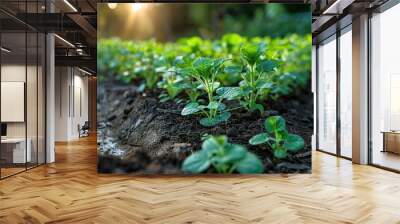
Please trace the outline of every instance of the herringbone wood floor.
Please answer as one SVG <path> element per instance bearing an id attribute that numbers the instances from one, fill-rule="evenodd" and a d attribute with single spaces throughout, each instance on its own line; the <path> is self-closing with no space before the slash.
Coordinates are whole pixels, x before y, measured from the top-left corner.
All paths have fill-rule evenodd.
<path id="1" fill-rule="evenodd" d="M 170 224 L 189 223 L 368 223 L 378 224 L 400 223 L 400 175 L 371 167 L 354 165 L 347 161 L 317 152 L 313 154 L 313 175 L 282 175 L 211 177 L 139 177 L 111 175 L 97 175 L 96 170 L 96 145 L 94 137 L 67 144 L 57 144 L 57 163 L 43 166 L 19 175 L 0 181 L 0 223 L 166 223 Z"/>

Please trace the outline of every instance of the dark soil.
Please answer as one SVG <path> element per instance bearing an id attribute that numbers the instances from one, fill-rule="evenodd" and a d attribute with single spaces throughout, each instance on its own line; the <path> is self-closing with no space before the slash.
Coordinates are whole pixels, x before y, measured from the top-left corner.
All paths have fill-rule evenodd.
<path id="1" fill-rule="evenodd" d="M 181 174 L 180 167 L 184 159 L 193 152 L 201 148 L 201 138 L 204 134 L 221 135 L 227 135 L 230 142 L 245 145 L 251 151 L 257 154 L 265 165 L 266 173 L 309 173 L 311 169 L 311 138 L 313 131 L 313 98 L 311 92 L 303 92 L 291 98 L 282 98 L 278 101 L 264 102 L 268 107 L 262 115 L 258 113 L 249 113 L 244 110 L 239 110 L 232 112 L 232 116 L 227 122 L 211 128 L 201 126 L 198 121 L 200 117 L 192 116 L 180 116 L 180 110 L 184 107 L 184 103 L 169 102 L 159 103 L 158 98 L 159 93 L 157 90 L 138 93 L 134 87 L 120 86 L 105 87 L 100 85 L 98 96 L 98 134 L 99 156 L 98 169 L 100 173 L 144 173 L 167 174 Z M 299 152 L 290 155 L 284 160 L 278 160 L 273 157 L 271 151 L 266 145 L 252 146 L 248 144 L 248 140 L 254 135 L 263 132 L 263 123 L 267 117 L 273 115 L 280 115 L 284 117 L 289 131 L 302 136 L 306 143 L 305 148 Z"/>

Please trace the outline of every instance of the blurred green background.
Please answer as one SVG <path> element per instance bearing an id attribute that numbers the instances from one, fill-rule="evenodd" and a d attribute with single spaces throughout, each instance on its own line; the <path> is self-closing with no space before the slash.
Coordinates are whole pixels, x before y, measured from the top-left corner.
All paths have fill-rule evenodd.
<path id="1" fill-rule="evenodd" d="M 178 4 L 144 3 L 107 3 L 105 4 L 99 4 L 98 29 L 98 35 L 99 39 L 117 37 L 121 39 L 132 40 L 142 40 L 155 39 L 160 42 L 173 41 L 182 37 L 199 36 L 205 39 L 213 39 L 221 37 L 224 33 L 237 33 L 243 36 L 252 37 L 260 36 L 283 37 L 292 34 L 297 34 L 302 35 L 311 33 L 311 14 L 310 5 L 300 4 L 280 4 L 276 3 L 268 4 Z"/>

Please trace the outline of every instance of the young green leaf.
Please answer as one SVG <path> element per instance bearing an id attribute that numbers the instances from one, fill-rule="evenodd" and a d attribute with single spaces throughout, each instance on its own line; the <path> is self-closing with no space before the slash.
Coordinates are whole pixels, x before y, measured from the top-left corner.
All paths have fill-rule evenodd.
<path id="1" fill-rule="evenodd" d="M 217 119 L 221 121 L 219 122 L 224 122 L 228 120 L 230 118 L 231 114 L 230 112 L 226 111 L 216 116 Z"/>
<path id="2" fill-rule="evenodd" d="M 304 148 L 304 139 L 298 135 L 292 134 L 288 134 L 288 135 L 285 141 L 284 146 L 289 150 L 287 151 L 295 152 L 303 148 Z"/>
<path id="3" fill-rule="evenodd" d="M 273 152 L 274 156 L 279 159 L 283 159 L 287 157 L 287 151 L 283 148 L 276 148 L 278 149 L 274 149 Z"/>
<path id="4" fill-rule="evenodd" d="M 264 53 L 265 49 L 263 45 L 261 44 L 250 44 L 243 46 L 240 50 L 240 54 L 243 59 L 249 64 L 252 66 L 259 60 L 260 56 Z"/>
<path id="5" fill-rule="evenodd" d="M 232 66 L 228 66 L 224 68 L 224 72 L 228 74 L 233 75 L 240 74 L 242 72 L 243 68 L 242 66 L 236 65 L 230 65 Z"/>
<path id="6" fill-rule="evenodd" d="M 216 116 L 212 118 L 206 117 L 208 118 L 203 118 L 200 120 L 200 124 L 206 127 L 211 127 L 216 125 L 222 122 L 224 122 L 228 120 L 230 118 L 231 114 L 230 112 L 224 112 L 224 113 L 216 115 Z"/>
<path id="7" fill-rule="evenodd" d="M 222 58 L 217 58 L 219 59 L 214 59 L 212 65 L 212 71 L 215 72 L 219 72 L 223 65 L 228 59 Z"/>
<path id="8" fill-rule="evenodd" d="M 206 152 L 204 151 L 200 151 L 195 153 L 194 153 L 185 159 L 184 163 L 183 161 L 182 170 L 185 172 L 196 173 L 200 173 L 208 169 L 211 163 Z"/>
<path id="9" fill-rule="evenodd" d="M 272 116 L 267 118 L 264 124 L 265 128 L 266 129 L 268 133 L 272 133 L 275 131 L 282 131 L 286 130 L 285 120 L 280 116 Z"/>
<path id="10" fill-rule="evenodd" d="M 241 91 L 240 87 L 219 87 L 216 92 L 220 97 L 225 99 L 232 100 L 236 98 L 241 95 L 242 91 Z"/>
<path id="11" fill-rule="evenodd" d="M 185 77 L 195 76 L 196 74 L 196 70 L 191 67 L 185 67 L 187 68 L 182 68 L 177 70 L 177 73 L 180 75 L 185 76 L 183 77 L 187 76 Z"/>
<path id="12" fill-rule="evenodd" d="M 220 86 L 220 82 L 215 82 L 211 85 L 214 90 L 216 89 Z M 199 89 L 206 90 L 206 87 L 202 84 L 201 84 L 196 87 Z"/>
<path id="13" fill-rule="evenodd" d="M 238 172 L 242 174 L 252 174 L 263 173 L 264 169 L 264 167 L 262 163 L 253 153 L 247 152 L 244 158 L 237 162 L 235 167 Z"/>
<path id="14" fill-rule="evenodd" d="M 262 113 L 263 115 L 264 109 L 263 105 L 259 104 L 255 104 L 252 108 L 254 108 L 254 109 L 259 111 L 261 115 Z"/>
<path id="15" fill-rule="evenodd" d="M 183 171 L 193 173 L 198 173 L 206 171 L 211 165 L 214 169 L 213 170 L 219 173 L 231 173 L 235 171 L 241 173 L 262 173 L 264 169 L 262 162 L 253 154 L 247 151 L 247 149 L 243 146 L 229 143 L 226 136 L 207 136 L 203 142 L 202 149 L 185 159 L 182 168 Z"/>
<path id="16" fill-rule="evenodd" d="M 220 149 L 221 145 L 225 145 L 227 142 L 227 137 L 225 136 L 219 136 L 217 137 L 210 137 L 205 140 L 202 144 L 202 147 L 203 151 L 204 151 L 211 155 L 211 154 L 215 152 L 215 151 Z"/>
<path id="17" fill-rule="evenodd" d="M 264 81 L 265 80 L 261 80 L 258 82 L 257 83 L 256 87 L 259 89 L 273 89 L 274 85 L 273 83 Z"/>
<path id="18" fill-rule="evenodd" d="M 194 69 L 200 77 L 202 77 L 209 78 L 211 75 L 213 67 L 213 59 L 201 57 L 197 59 L 192 64 Z"/>
<path id="19" fill-rule="evenodd" d="M 227 107 L 224 103 L 218 103 L 218 106 L 217 110 L 220 111 L 225 111 Z"/>
<path id="20" fill-rule="evenodd" d="M 196 102 L 193 102 L 188 104 L 182 109 L 181 114 L 182 115 L 184 116 L 196 113 L 201 110 L 199 108 L 200 105 Z"/>
<path id="21" fill-rule="evenodd" d="M 267 133 L 261 133 L 259 134 L 258 134 L 252 137 L 249 141 L 250 144 L 253 145 L 257 145 L 265 143 L 269 140 L 269 137 Z"/>
<path id="22" fill-rule="evenodd" d="M 220 157 L 216 157 L 213 161 L 219 163 L 232 163 L 245 157 L 247 151 L 244 146 L 233 144 L 227 144 L 224 148 L 223 152 Z"/>
<path id="23" fill-rule="evenodd" d="M 219 106 L 219 103 L 214 101 L 215 102 L 210 102 L 207 107 L 208 109 L 213 110 L 217 110 Z"/>
<path id="24" fill-rule="evenodd" d="M 267 73 L 271 72 L 275 70 L 276 67 L 277 69 L 278 64 L 276 60 L 262 60 L 257 66 L 257 70 L 258 72 Z"/>

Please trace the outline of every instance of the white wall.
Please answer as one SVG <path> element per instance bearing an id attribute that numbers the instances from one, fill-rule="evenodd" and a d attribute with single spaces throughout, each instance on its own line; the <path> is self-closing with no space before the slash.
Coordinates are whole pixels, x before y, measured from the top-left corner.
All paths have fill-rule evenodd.
<path id="1" fill-rule="evenodd" d="M 65 67 L 56 67 L 55 70 L 55 141 L 64 141 L 68 140 L 69 127 L 68 122 L 69 113 L 68 110 L 69 106 L 68 102 L 69 98 L 68 94 L 69 90 L 68 90 L 70 82 L 70 78 L 68 75 L 69 68 Z"/>
<path id="2" fill-rule="evenodd" d="M 86 121 L 88 121 L 88 79 L 86 76 L 82 76 L 82 73 L 79 72 L 77 76 L 76 74 L 77 70 L 75 70 L 74 81 L 73 86 L 74 84 L 74 93 L 73 91 L 74 96 L 72 96 L 74 100 L 74 108 L 72 108 L 72 113 L 71 128 L 72 126 L 71 135 L 75 138 L 77 138 L 79 134 L 78 131 L 78 127 L 77 129 L 78 124 L 82 126 L 85 122 Z"/>
<path id="3" fill-rule="evenodd" d="M 78 125 L 83 125 L 85 121 L 88 121 L 88 78 L 81 72 L 78 69 L 70 67 L 56 67 L 56 80 L 55 87 L 56 85 L 55 98 L 55 141 L 67 141 L 79 138 Z"/>

